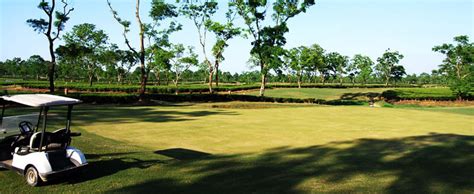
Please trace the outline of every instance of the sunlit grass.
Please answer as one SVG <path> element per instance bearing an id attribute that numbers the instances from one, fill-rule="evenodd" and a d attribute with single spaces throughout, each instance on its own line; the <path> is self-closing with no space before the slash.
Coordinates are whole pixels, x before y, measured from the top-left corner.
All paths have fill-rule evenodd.
<path id="1" fill-rule="evenodd" d="M 75 139 L 74 144 L 85 152 L 91 165 L 83 175 L 37 188 L 31 188 L 25 184 L 22 177 L 8 171 L 0 171 L 0 183 L 1 193 L 34 193 L 65 192 L 69 193 L 112 192 L 135 193 L 152 192 L 169 193 L 281 193 L 348 192 L 352 191 L 377 193 L 384 192 L 406 193 L 441 192 L 447 193 L 472 191 L 474 187 L 473 177 L 474 147 L 473 116 L 466 115 L 406 109 L 333 106 L 293 105 L 253 104 L 245 106 L 241 103 L 221 103 L 217 104 L 184 104 L 179 106 L 153 107 L 142 107 L 78 106 L 75 110 L 74 130 L 82 131 L 83 135 Z"/>
<path id="2" fill-rule="evenodd" d="M 389 90 L 392 88 L 278 88 L 274 89 L 270 89 L 265 91 L 265 96 L 271 97 L 292 98 L 310 98 L 330 100 L 340 99 L 344 94 L 369 93 L 368 92 L 380 93 L 387 90 Z M 245 94 L 258 95 L 260 91 L 253 91 Z"/>

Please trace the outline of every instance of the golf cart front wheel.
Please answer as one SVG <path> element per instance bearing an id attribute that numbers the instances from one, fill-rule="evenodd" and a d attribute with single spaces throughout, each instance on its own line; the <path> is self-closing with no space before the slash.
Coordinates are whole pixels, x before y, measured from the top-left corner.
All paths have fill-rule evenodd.
<path id="1" fill-rule="evenodd" d="M 38 172 L 33 166 L 30 166 L 27 170 L 25 174 L 25 177 L 27 184 L 34 187 L 39 185 L 41 180 L 40 179 Z"/>

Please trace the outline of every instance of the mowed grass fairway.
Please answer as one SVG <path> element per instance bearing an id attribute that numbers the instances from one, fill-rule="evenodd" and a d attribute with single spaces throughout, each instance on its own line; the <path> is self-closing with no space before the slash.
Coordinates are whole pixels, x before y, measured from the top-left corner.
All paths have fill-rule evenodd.
<path id="1" fill-rule="evenodd" d="M 381 93 L 387 90 L 394 89 L 392 88 L 343 88 L 339 89 L 335 88 L 277 88 L 275 89 L 269 89 L 265 91 L 265 96 L 271 97 L 290 98 L 311 98 L 329 100 L 334 100 L 343 98 L 345 96 L 352 96 L 355 94 L 360 94 L 372 92 L 373 93 Z M 258 95 L 260 91 L 254 91 L 247 93 L 250 95 Z"/>
<path id="2" fill-rule="evenodd" d="M 314 99 L 335 100 L 341 99 L 344 100 L 368 100 L 367 95 L 370 93 L 375 93 L 380 94 L 385 91 L 390 90 L 395 91 L 399 97 L 404 98 L 441 98 L 450 98 L 455 99 L 455 97 L 448 87 L 436 87 L 434 88 L 281 88 L 269 89 L 265 91 L 265 96 L 273 97 L 286 98 L 296 98 L 305 99 L 310 98 Z M 256 90 L 249 92 L 245 94 L 255 95 L 259 95 L 259 91 Z M 474 95 L 472 91 L 470 95 Z"/>
<path id="3" fill-rule="evenodd" d="M 112 192 L 135 193 L 151 192 L 158 193 L 302 193 L 331 192 L 335 193 L 355 191 L 363 193 L 371 192 L 422 193 L 432 192 L 453 193 L 473 193 L 474 186 L 474 116 L 464 113 L 474 111 L 474 108 L 451 108 L 438 112 L 440 108 L 433 111 L 398 108 L 373 108 L 358 106 L 331 106 L 252 104 L 246 103 L 221 103 L 213 104 L 170 106 L 125 107 L 95 106 L 86 105 L 76 107 L 74 123 L 84 136 L 76 138 L 73 143 L 87 154 L 90 164 L 82 176 L 36 188 L 28 187 L 21 177 L 9 171 L 0 171 L 0 193 L 61 192 Z"/>

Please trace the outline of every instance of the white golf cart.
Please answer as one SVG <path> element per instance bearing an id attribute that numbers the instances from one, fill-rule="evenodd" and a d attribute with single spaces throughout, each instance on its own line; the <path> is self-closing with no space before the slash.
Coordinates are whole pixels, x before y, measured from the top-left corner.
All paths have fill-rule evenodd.
<path id="1" fill-rule="evenodd" d="M 2 108 L 0 123 L 0 168 L 4 168 L 14 170 L 20 174 L 25 176 L 27 183 L 32 186 L 36 186 L 41 183 L 76 171 L 87 164 L 84 154 L 79 150 L 71 146 L 71 137 L 82 135 L 79 133 L 72 133 L 70 129 L 71 123 L 71 114 L 73 105 L 80 103 L 81 101 L 76 99 L 53 95 L 45 94 L 25 94 L 21 95 L 4 96 L 0 97 L 0 101 Z M 48 117 L 48 110 L 54 106 L 68 106 L 65 128 L 50 132 L 46 132 Z M 39 114 L 33 114 L 14 116 L 4 118 L 5 109 L 7 104 L 14 108 L 17 104 L 40 108 Z M 42 124 L 41 130 L 40 123 Z"/>

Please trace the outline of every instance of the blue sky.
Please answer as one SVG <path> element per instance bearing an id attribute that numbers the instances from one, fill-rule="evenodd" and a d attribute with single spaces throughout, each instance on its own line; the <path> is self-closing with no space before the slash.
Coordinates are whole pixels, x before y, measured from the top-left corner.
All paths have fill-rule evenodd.
<path id="1" fill-rule="evenodd" d="M 320 0 L 306 12 L 291 19 L 289 23 L 290 32 L 286 34 L 288 48 L 317 43 L 329 52 L 336 51 L 345 55 L 352 56 L 359 53 L 370 56 L 374 61 L 388 48 L 401 52 L 405 57 L 401 62 L 409 73 L 429 72 L 441 63 L 443 56 L 430 50 L 433 46 L 452 41 L 453 37 L 459 35 L 469 35 L 472 42 L 474 38 L 474 1 L 470 0 L 325 0 Z M 38 54 L 49 60 L 47 41 L 44 35 L 37 34 L 26 23 L 26 19 L 44 17 L 44 13 L 36 7 L 39 0 L 0 0 L 0 60 L 18 57 L 25 59 L 34 54 Z M 71 15 L 71 19 L 66 25 L 66 31 L 71 30 L 72 26 L 83 23 L 92 23 L 109 34 L 111 41 L 126 49 L 121 36 L 121 28 L 112 17 L 105 0 L 73 0 L 72 4 L 75 9 Z M 247 63 L 250 47 L 250 39 L 237 38 L 231 41 L 229 47 L 225 53 L 225 60 L 221 69 L 225 71 L 238 72 L 249 70 Z M 183 30 L 173 35 L 171 40 L 176 43 L 181 43 L 197 47 L 196 52 L 200 54 L 198 39 L 194 26 L 184 18 L 178 18 L 178 22 L 183 24 Z M 114 7 L 123 18 L 135 22 L 134 13 L 134 0 L 111 0 Z M 146 22 L 150 3 L 150 0 L 142 0 L 142 16 Z M 132 30 L 129 35 L 134 46 L 138 39 L 136 30 Z M 223 21 L 223 8 L 217 15 L 215 19 Z M 218 1 L 223 5 L 228 1 Z"/>

